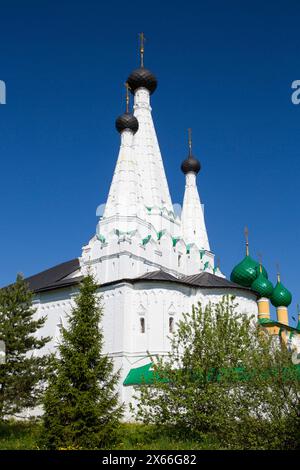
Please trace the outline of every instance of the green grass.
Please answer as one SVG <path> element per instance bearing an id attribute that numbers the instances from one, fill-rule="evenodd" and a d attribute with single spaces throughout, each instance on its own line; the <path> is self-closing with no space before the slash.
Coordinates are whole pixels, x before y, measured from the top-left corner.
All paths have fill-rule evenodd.
<path id="1" fill-rule="evenodd" d="M 220 444 L 207 437 L 201 441 L 180 438 L 176 438 L 174 432 L 170 429 L 155 426 L 138 424 L 123 424 L 122 429 L 122 436 L 120 444 L 115 449 L 133 450 L 207 450 L 220 449 Z"/>
<path id="2" fill-rule="evenodd" d="M 122 424 L 120 431 L 121 437 L 119 445 L 114 448 L 114 450 L 207 450 L 220 449 L 220 445 L 212 439 L 206 438 L 201 441 L 176 438 L 172 430 L 154 426 L 138 424 Z M 0 423 L 0 450 L 38 450 L 37 439 L 39 432 L 39 423 L 34 421 L 30 422 L 14 421 L 8 421 L 10 422 Z"/>
<path id="3" fill-rule="evenodd" d="M 36 441 L 39 430 L 39 424 L 35 422 L 10 421 L 8 422 L 0 422 L 0 450 L 24 450 L 37 449 Z"/>

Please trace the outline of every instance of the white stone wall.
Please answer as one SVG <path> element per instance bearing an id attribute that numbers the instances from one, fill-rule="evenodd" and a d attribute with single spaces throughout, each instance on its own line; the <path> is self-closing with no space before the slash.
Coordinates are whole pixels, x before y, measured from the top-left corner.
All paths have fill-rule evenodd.
<path id="1" fill-rule="evenodd" d="M 212 274 L 214 263 L 214 255 L 208 251 L 203 251 L 201 256 L 197 245 L 193 244 L 189 245 L 188 250 L 184 240 L 179 240 L 174 247 L 171 235 L 167 231 L 158 239 L 157 233 L 150 224 L 148 230 L 144 230 L 143 224 L 141 229 L 140 225 L 130 234 L 116 232 L 112 229 L 107 235 L 107 241 L 100 241 L 95 235 L 88 245 L 83 248 L 83 252 L 80 261 L 82 272 L 86 273 L 89 268 L 91 268 L 98 282 L 102 284 L 123 279 L 136 278 L 148 272 L 162 269 L 177 277 L 184 275 L 198 274 L 204 271 Z M 146 242 L 147 233 L 152 237 Z M 219 270 L 216 274 L 222 276 L 222 274 Z M 115 221 L 115 226 L 119 226 L 117 221 Z"/>

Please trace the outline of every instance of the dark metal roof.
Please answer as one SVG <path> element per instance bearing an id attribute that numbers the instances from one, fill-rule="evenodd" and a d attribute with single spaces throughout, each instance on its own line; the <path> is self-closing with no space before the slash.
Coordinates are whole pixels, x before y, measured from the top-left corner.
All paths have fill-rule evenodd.
<path id="1" fill-rule="evenodd" d="M 166 272 L 161 270 L 149 272 L 143 275 L 136 278 L 129 279 L 129 278 L 124 279 L 103 284 L 101 286 L 106 286 L 116 284 L 123 282 L 134 283 L 146 281 L 153 281 L 170 282 L 188 286 L 192 287 L 207 288 L 235 289 L 240 290 L 247 291 L 257 296 L 257 294 L 249 288 L 242 286 L 210 273 L 202 273 L 190 276 L 185 276 L 178 278 Z"/>
<path id="2" fill-rule="evenodd" d="M 222 288 L 241 289 L 251 291 L 251 289 L 247 288 L 223 278 L 210 273 L 203 272 L 203 273 L 183 277 L 182 280 L 194 286 L 202 287 L 207 288 Z"/>
<path id="3" fill-rule="evenodd" d="M 141 276 L 134 278 L 126 278 L 102 284 L 102 286 L 106 286 L 126 282 L 133 283 L 147 281 L 153 281 L 170 282 L 191 287 L 208 288 L 235 289 L 247 291 L 251 292 L 256 295 L 256 293 L 249 288 L 241 286 L 226 279 L 210 273 L 202 273 L 178 278 L 162 270 L 147 272 Z M 62 263 L 26 279 L 30 289 L 36 293 L 53 290 L 78 284 L 82 279 L 83 276 L 72 278 L 67 277 L 79 269 L 79 259 L 76 258 L 69 261 Z"/>
<path id="4" fill-rule="evenodd" d="M 146 273 L 143 275 L 139 277 L 134 279 L 135 280 L 152 280 L 167 281 L 178 282 L 178 279 L 172 275 L 164 271 L 160 270 L 156 271 L 154 271 Z"/>
<path id="5" fill-rule="evenodd" d="M 76 258 L 69 261 L 60 264 L 39 273 L 30 277 L 26 278 L 30 290 L 36 293 L 41 291 L 52 290 L 76 284 L 83 278 L 81 277 L 71 278 L 65 279 L 65 278 L 79 269 L 79 260 L 80 259 Z"/>
<path id="6" fill-rule="evenodd" d="M 195 287 L 208 288 L 225 288 L 249 290 L 249 289 L 227 280 L 227 279 L 220 277 L 210 273 L 205 272 L 189 276 L 185 276 L 178 278 L 162 270 L 157 270 L 159 271 L 150 272 L 131 280 L 134 281 L 150 280 L 163 281 L 169 281 L 187 285 Z"/>

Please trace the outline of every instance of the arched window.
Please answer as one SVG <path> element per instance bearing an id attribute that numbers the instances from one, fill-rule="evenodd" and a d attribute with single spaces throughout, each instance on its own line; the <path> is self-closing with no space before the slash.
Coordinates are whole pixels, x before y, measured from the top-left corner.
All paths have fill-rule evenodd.
<path id="1" fill-rule="evenodd" d="M 142 317 L 140 319 L 140 333 L 145 333 L 145 319 L 146 318 Z"/>
<path id="2" fill-rule="evenodd" d="M 178 258 L 178 267 L 182 266 L 181 265 L 181 256 L 179 253 Z"/>
<path id="3" fill-rule="evenodd" d="M 59 323 L 57 325 L 58 328 L 60 333 L 62 333 L 62 332 L 64 325 L 62 316 L 60 316 L 59 321 Z"/>
<path id="4" fill-rule="evenodd" d="M 169 319 L 169 333 L 173 333 L 174 331 L 174 317 L 170 316 Z"/>

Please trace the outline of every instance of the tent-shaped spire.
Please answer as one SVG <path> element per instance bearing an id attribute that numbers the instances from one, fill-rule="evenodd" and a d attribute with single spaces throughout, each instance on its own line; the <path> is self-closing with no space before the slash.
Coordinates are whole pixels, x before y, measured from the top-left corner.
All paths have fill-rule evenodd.
<path id="1" fill-rule="evenodd" d="M 129 110 L 129 93 L 128 86 L 126 83 L 126 109 L 125 113 L 117 118 L 116 123 L 116 127 L 121 136 L 121 143 L 117 162 L 104 213 L 104 218 L 118 215 L 125 216 L 133 216 L 137 214 L 138 208 L 138 192 L 139 184 L 138 177 L 139 177 L 136 159 L 133 150 L 133 141 L 134 135 L 138 130 L 138 121 Z"/>
<path id="2" fill-rule="evenodd" d="M 181 219 L 182 233 L 182 237 L 187 244 L 196 244 L 199 249 L 210 251 L 210 249 L 203 211 L 197 187 L 196 179 L 197 175 L 201 168 L 200 162 L 192 155 L 192 142 L 191 131 L 189 128 L 189 154 L 182 164 L 181 167 L 186 179 L 184 196 Z"/>
<path id="3" fill-rule="evenodd" d="M 140 67 L 132 72 L 127 80 L 131 91 L 134 95 L 134 115 L 137 119 L 139 124 L 139 130 L 135 135 L 133 141 L 133 147 L 141 176 L 142 186 L 141 197 L 141 201 L 147 208 L 157 207 L 166 209 L 172 212 L 172 204 L 160 150 L 151 114 L 150 96 L 155 90 L 157 86 L 157 81 L 155 76 L 149 70 L 144 67 L 144 37 L 141 33 L 141 43 L 140 50 L 141 62 Z"/>

